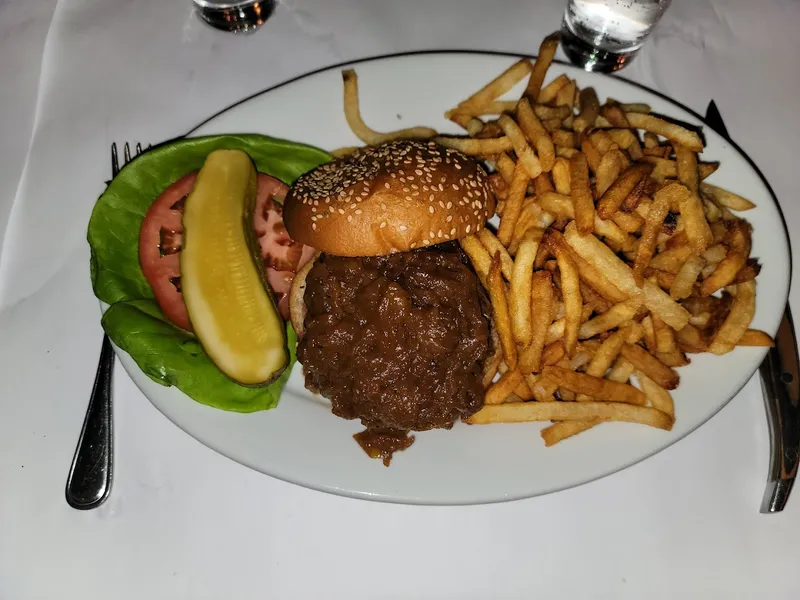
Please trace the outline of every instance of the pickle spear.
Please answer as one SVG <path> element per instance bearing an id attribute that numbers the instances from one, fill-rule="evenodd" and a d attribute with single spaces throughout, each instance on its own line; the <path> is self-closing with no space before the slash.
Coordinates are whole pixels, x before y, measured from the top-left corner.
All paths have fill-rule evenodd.
<path id="1" fill-rule="evenodd" d="M 254 247 L 257 243 L 250 219 L 255 205 L 257 186 L 255 168 L 248 154 L 239 150 L 217 150 L 209 154 L 197 177 L 193 190 L 186 199 L 183 217 L 184 237 L 180 259 L 182 291 L 194 332 L 207 353 L 220 370 L 236 382 L 252 386 L 268 384 L 281 374 L 290 361 L 286 338 L 285 327 L 268 286 L 264 280 Z"/>

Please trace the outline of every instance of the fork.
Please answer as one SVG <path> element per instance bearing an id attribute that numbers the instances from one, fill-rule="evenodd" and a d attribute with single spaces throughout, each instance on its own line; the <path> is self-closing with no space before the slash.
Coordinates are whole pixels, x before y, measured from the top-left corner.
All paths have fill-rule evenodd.
<path id="1" fill-rule="evenodd" d="M 99 361 L 89 403 L 66 483 L 65 494 L 67 503 L 75 509 L 86 510 L 98 507 L 107 499 L 110 493 L 113 479 L 113 432 L 112 381 L 114 366 L 114 353 L 109 337 L 104 334 Z M 116 143 L 111 145 L 112 180 L 120 171 Z M 123 166 L 131 161 L 130 146 L 126 141 L 123 150 Z M 142 153 L 141 144 L 137 143 L 135 157 Z"/>

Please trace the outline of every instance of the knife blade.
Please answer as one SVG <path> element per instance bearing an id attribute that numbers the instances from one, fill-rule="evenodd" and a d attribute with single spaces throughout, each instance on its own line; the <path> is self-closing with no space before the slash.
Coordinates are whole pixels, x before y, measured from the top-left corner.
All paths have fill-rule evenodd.
<path id="1" fill-rule="evenodd" d="M 759 369 L 770 434 L 770 471 L 760 511 L 765 514 L 779 512 L 784 509 L 792 489 L 800 460 L 800 364 L 795 333 L 790 309 L 788 303 L 775 338 L 775 346 L 769 350 Z M 716 103 L 712 100 L 708 106 L 705 118 L 706 124 L 727 140 L 731 140 Z"/>

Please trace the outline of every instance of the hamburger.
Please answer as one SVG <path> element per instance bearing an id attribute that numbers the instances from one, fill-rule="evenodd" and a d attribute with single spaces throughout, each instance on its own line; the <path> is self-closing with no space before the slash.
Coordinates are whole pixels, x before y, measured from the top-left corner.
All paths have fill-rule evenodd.
<path id="1" fill-rule="evenodd" d="M 401 141 L 359 150 L 347 157 L 326 164 L 300 177 L 287 195 L 283 211 L 285 227 L 292 239 L 317 249 L 319 254 L 298 273 L 290 294 L 290 313 L 298 338 L 297 356 L 304 368 L 306 388 L 331 400 L 333 414 L 348 419 L 360 419 L 367 429 L 356 437 L 367 452 L 388 464 L 392 452 L 412 444 L 407 432 L 451 427 L 457 419 L 469 417 L 483 406 L 482 366 L 492 350 L 490 308 L 479 280 L 456 240 L 479 231 L 494 213 L 495 201 L 486 172 L 477 162 L 458 152 L 433 143 Z"/>

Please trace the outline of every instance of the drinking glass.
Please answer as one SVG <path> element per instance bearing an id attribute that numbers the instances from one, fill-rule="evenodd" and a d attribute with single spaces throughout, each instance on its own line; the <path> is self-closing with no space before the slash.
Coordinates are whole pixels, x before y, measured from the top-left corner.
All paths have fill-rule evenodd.
<path id="1" fill-rule="evenodd" d="M 197 14 L 210 25 L 221 30 L 238 33 L 251 32 L 263 25 L 273 12 L 276 4 L 275 0 L 193 0 Z"/>
<path id="2" fill-rule="evenodd" d="M 671 4 L 671 0 L 569 0 L 562 22 L 562 47 L 567 56 L 574 64 L 590 71 L 610 72 L 623 68 L 634 58 L 664 13 Z"/>

